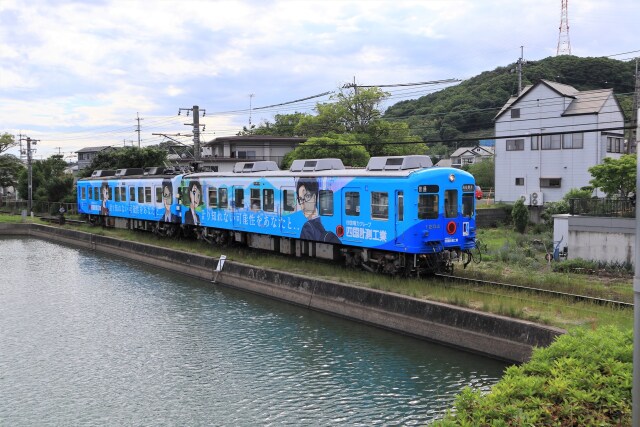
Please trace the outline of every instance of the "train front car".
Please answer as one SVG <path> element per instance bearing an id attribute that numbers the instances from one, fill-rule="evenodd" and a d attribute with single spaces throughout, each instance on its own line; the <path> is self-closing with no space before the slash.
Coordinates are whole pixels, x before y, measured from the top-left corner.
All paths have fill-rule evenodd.
<path id="1" fill-rule="evenodd" d="M 454 261 L 460 261 L 475 245 L 476 226 L 475 209 L 475 181 L 472 175 L 462 170 L 451 168 L 430 168 L 415 172 L 410 178 L 412 205 L 416 207 L 417 222 L 409 232 L 409 240 L 413 243 L 412 251 L 415 255 L 414 264 L 417 272 L 441 272 L 452 273 Z M 466 260 L 470 259 L 467 255 Z"/>

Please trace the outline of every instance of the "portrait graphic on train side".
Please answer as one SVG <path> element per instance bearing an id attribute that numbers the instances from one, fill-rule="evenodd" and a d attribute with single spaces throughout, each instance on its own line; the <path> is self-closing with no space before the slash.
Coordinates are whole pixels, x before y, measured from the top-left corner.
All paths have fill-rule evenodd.
<path id="1" fill-rule="evenodd" d="M 110 190 L 107 182 L 103 182 L 101 188 L 101 203 L 100 214 L 103 215 L 109 215 L 109 210 L 107 204 L 108 199 L 109 201 Z"/>
<path id="2" fill-rule="evenodd" d="M 197 181 L 193 180 L 189 182 L 187 189 L 188 193 L 189 208 L 185 214 L 185 224 L 200 225 L 200 219 L 197 213 L 197 210 L 200 206 L 202 202 L 202 191 L 200 183 Z"/>
<path id="3" fill-rule="evenodd" d="M 165 222 L 179 222 L 179 217 L 171 212 L 171 207 L 173 200 L 173 187 L 171 181 L 164 181 L 162 184 L 162 201 L 164 208 L 163 215 L 161 220 Z"/>
<path id="4" fill-rule="evenodd" d="M 303 226 L 300 235 L 300 239 L 319 241 L 329 243 L 341 243 L 338 237 L 332 232 L 325 230 L 318 213 L 319 193 L 319 186 L 317 178 L 299 178 L 296 185 L 297 201 L 307 221 Z M 333 198 L 330 202 L 333 203 Z"/>

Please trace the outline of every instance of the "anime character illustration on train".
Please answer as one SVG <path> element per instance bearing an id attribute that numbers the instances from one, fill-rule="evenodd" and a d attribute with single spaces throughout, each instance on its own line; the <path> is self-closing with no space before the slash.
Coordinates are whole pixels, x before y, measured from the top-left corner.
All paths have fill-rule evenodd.
<path id="1" fill-rule="evenodd" d="M 318 200 L 319 188 L 318 179 L 305 177 L 297 180 L 296 188 L 297 200 L 307 221 L 303 226 L 300 235 L 300 239 L 319 241 L 329 243 L 341 243 L 338 237 L 332 232 L 327 231 L 324 227 L 318 214 Z"/>
<path id="2" fill-rule="evenodd" d="M 109 198 L 110 191 L 109 187 L 108 182 L 103 182 L 101 188 L 101 203 L 100 214 L 103 215 L 108 216 L 109 214 L 109 209 L 107 205 Z"/>
<path id="3" fill-rule="evenodd" d="M 166 180 L 162 182 L 162 199 L 164 208 L 164 212 L 162 217 L 162 221 L 167 222 L 176 223 L 180 222 L 180 217 L 172 213 L 171 209 L 173 202 L 173 186 L 170 180 Z"/>
<path id="4" fill-rule="evenodd" d="M 199 208 L 202 202 L 202 188 L 200 184 L 197 180 L 191 180 L 188 185 L 187 189 L 188 193 L 189 207 L 185 214 L 185 224 L 194 225 L 200 225 L 200 219 L 196 210 Z"/>

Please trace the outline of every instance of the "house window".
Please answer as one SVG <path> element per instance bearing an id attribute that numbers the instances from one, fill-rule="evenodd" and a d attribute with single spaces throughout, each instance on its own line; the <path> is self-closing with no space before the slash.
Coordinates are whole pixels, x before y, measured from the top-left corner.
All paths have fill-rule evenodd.
<path id="1" fill-rule="evenodd" d="M 543 135 L 542 137 L 541 150 L 555 150 L 561 148 L 562 139 L 562 135 Z"/>
<path id="2" fill-rule="evenodd" d="M 577 133 L 575 134 L 570 134 L 564 135 L 562 145 L 563 149 L 583 149 L 583 139 L 584 133 Z"/>
<path id="3" fill-rule="evenodd" d="M 256 157 L 256 151 L 237 151 L 236 153 L 236 157 L 240 159 L 255 159 Z"/>
<path id="4" fill-rule="evenodd" d="M 524 149 L 524 139 L 509 139 L 507 140 L 506 141 L 506 150 L 509 151 L 523 151 Z"/>
<path id="5" fill-rule="evenodd" d="M 607 137 L 607 152 L 615 153 L 619 153 L 623 152 L 623 147 L 622 138 L 611 137 Z"/>
<path id="6" fill-rule="evenodd" d="M 515 185 L 518 186 L 524 186 L 524 178 L 522 177 L 518 178 L 515 178 Z"/>
<path id="7" fill-rule="evenodd" d="M 520 109 L 518 108 L 512 108 L 511 111 L 511 118 L 520 118 Z"/>
<path id="8" fill-rule="evenodd" d="M 539 136 L 535 136 L 531 137 L 531 150 L 539 150 L 540 138 Z"/>
<path id="9" fill-rule="evenodd" d="M 561 178 L 540 178 L 540 187 L 543 188 L 560 188 L 561 186 Z"/>

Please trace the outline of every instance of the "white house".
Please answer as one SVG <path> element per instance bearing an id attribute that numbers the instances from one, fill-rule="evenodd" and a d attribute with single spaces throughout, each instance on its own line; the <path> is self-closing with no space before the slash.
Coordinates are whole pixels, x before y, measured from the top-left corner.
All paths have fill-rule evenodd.
<path id="1" fill-rule="evenodd" d="M 627 151 L 624 142 L 624 119 L 622 111 L 611 89 L 579 91 L 571 86 L 544 80 L 524 88 L 520 95 L 510 98 L 495 118 L 495 201 L 514 202 L 523 196 L 527 204 L 536 205 L 559 200 L 571 189 L 588 186 L 591 178 L 588 168 L 601 163 L 605 157 L 619 157 Z"/>
<path id="2" fill-rule="evenodd" d="M 306 138 L 294 137 L 285 137 L 261 135 L 248 135 L 246 136 L 234 136 L 218 137 L 204 144 L 203 159 L 204 163 L 218 171 L 232 171 L 235 163 L 240 161 L 261 160 L 270 160 L 276 162 L 279 166 L 283 159 L 284 155 L 293 150 L 300 144 L 306 141 Z"/>

